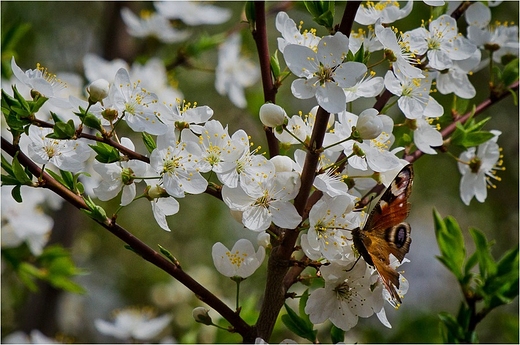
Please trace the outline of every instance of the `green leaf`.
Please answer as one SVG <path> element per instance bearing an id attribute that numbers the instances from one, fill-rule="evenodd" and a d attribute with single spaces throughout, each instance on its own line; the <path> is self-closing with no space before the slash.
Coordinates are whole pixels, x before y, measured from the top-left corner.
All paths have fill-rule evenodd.
<path id="1" fill-rule="evenodd" d="M 34 113 L 38 112 L 48 99 L 48 98 L 41 96 L 34 101 L 29 101 L 28 103 L 30 108 L 30 112 L 33 113 Z"/>
<path id="2" fill-rule="evenodd" d="M 454 96 L 454 103 L 453 107 L 455 110 L 457 114 L 463 114 L 466 112 L 471 100 L 470 99 L 466 99 Z"/>
<path id="3" fill-rule="evenodd" d="M 251 29 L 255 28 L 256 26 L 256 17 L 255 6 L 254 1 L 246 1 L 245 6 L 245 13 L 247 21 L 249 24 Z"/>
<path id="4" fill-rule="evenodd" d="M 62 176 L 55 172 L 49 169 L 47 169 L 46 172 L 47 173 L 58 182 L 63 185 L 65 186 L 67 185 L 65 181 L 63 180 Z"/>
<path id="5" fill-rule="evenodd" d="M 304 4 L 307 10 L 313 17 L 313 19 L 316 23 L 325 27 L 330 31 L 332 31 L 334 25 L 334 21 L 335 1 L 325 1 L 319 0 L 321 1 L 304 1 Z"/>
<path id="6" fill-rule="evenodd" d="M 22 201 L 21 189 L 21 185 L 17 185 L 12 189 L 11 194 L 14 200 L 19 203 L 22 203 L 23 199 Z"/>
<path id="7" fill-rule="evenodd" d="M 441 16 L 442 15 L 447 13 L 448 9 L 448 3 L 446 3 L 442 6 L 436 6 L 431 8 L 431 19 L 433 20 Z"/>
<path id="8" fill-rule="evenodd" d="M 470 228 L 469 231 L 475 243 L 476 247 L 476 252 L 478 257 L 480 274 L 484 280 L 489 276 L 496 274 L 497 270 L 497 266 L 490 252 L 490 245 L 484 235 L 481 231 L 475 228 Z"/>
<path id="9" fill-rule="evenodd" d="M 276 50 L 274 54 L 270 57 L 270 64 L 271 70 L 273 74 L 275 80 L 277 80 L 280 76 L 281 71 L 280 64 L 278 56 L 278 50 Z"/>
<path id="10" fill-rule="evenodd" d="M 440 214 L 434 209 L 433 213 L 435 226 L 435 232 L 442 258 L 441 261 L 457 278 L 460 282 L 464 278 L 462 274 L 462 269 L 465 257 L 465 247 L 462 232 L 457 222 L 453 217 L 449 216 L 443 220 Z"/>
<path id="11" fill-rule="evenodd" d="M 466 276 L 470 275 L 470 272 L 473 267 L 478 263 L 478 257 L 477 252 L 474 252 L 474 253 L 470 255 L 466 262 L 464 269 L 465 274 Z"/>
<path id="12" fill-rule="evenodd" d="M 86 291 L 79 285 L 71 280 L 71 278 L 78 275 L 84 274 L 86 272 L 76 267 L 72 259 L 69 251 L 60 245 L 54 245 L 46 248 L 42 254 L 38 257 L 37 262 L 39 263 L 46 273 L 46 274 L 40 278 L 47 281 L 56 288 L 75 293 L 85 293 Z"/>
<path id="13" fill-rule="evenodd" d="M 353 61 L 363 63 L 365 63 L 365 55 L 364 44 L 361 44 L 361 46 L 355 55 Z"/>
<path id="14" fill-rule="evenodd" d="M 65 180 L 65 186 L 69 189 L 73 191 L 74 191 L 76 182 L 76 177 L 75 179 L 74 174 L 69 171 L 61 170 L 60 171 L 61 176 L 63 179 L 64 182 Z"/>
<path id="15" fill-rule="evenodd" d="M 88 112 L 83 119 L 83 122 L 85 126 L 95 129 L 99 131 L 102 131 L 102 125 L 100 119 L 98 118 L 93 114 L 89 112 Z"/>
<path id="16" fill-rule="evenodd" d="M 21 262 L 17 267 L 17 274 L 20 279 L 23 283 L 30 291 L 34 292 L 39 291 L 34 279 L 41 277 L 41 273 L 37 267 L 31 264 L 26 262 Z"/>
<path id="17" fill-rule="evenodd" d="M 331 337 L 331 341 L 333 344 L 342 343 L 345 341 L 345 331 L 339 328 L 334 325 L 333 324 L 330 331 Z"/>
<path id="18" fill-rule="evenodd" d="M 27 185 L 32 185 L 32 180 L 25 170 L 25 169 L 19 162 L 18 157 L 18 153 L 13 157 L 12 164 L 12 169 L 14 176 L 20 183 L 20 184 Z"/>
<path id="19" fill-rule="evenodd" d="M 519 59 L 517 58 L 508 63 L 504 68 L 502 74 L 502 81 L 505 86 L 508 86 L 518 80 L 519 76 Z"/>
<path id="20" fill-rule="evenodd" d="M 142 132 L 142 139 L 148 152 L 150 153 L 154 151 L 157 146 L 155 141 L 151 135 L 145 132 Z"/>
<path id="21" fill-rule="evenodd" d="M 97 154 L 95 157 L 96 160 L 102 163 L 112 163 L 120 160 L 120 154 L 118 150 L 110 145 L 101 142 L 97 142 L 96 145 L 89 145 Z"/>
<path id="22" fill-rule="evenodd" d="M 488 131 L 481 130 L 486 123 L 490 120 L 490 116 L 478 122 L 475 122 L 473 118 L 467 121 L 465 125 L 458 123 L 456 125 L 456 129 L 453 134 L 450 140 L 451 144 L 466 148 L 477 146 L 491 139 L 494 135 Z"/>
<path id="23" fill-rule="evenodd" d="M 313 324 L 309 328 L 309 324 L 297 314 L 285 303 L 285 307 L 287 314 L 281 316 L 282 321 L 287 328 L 297 335 L 306 339 L 314 343 L 316 340 L 317 331 L 313 329 Z"/>
<path id="24" fill-rule="evenodd" d="M 70 119 L 67 123 L 61 122 L 63 121 L 57 122 L 56 122 L 53 128 L 53 133 L 48 134 L 46 137 L 54 139 L 72 139 L 75 135 L 76 128 L 72 119 Z"/>
<path id="25" fill-rule="evenodd" d="M 101 223 L 105 223 L 107 219 L 106 213 L 104 209 L 100 206 L 96 205 L 89 196 L 85 197 L 84 196 L 84 200 L 87 205 L 88 209 L 80 209 L 85 213 L 91 218 Z"/>
<path id="26" fill-rule="evenodd" d="M 474 147 L 484 143 L 490 140 L 495 136 L 493 133 L 486 131 L 474 131 L 476 132 L 468 133 L 460 145 L 466 147 L 464 148 Z"/>
<path id="27" fill-rule="evenodd" d="M 19 92 L 16 87 L 16 85 L 13 85 L 12 88 L 14 97 L 19 103 L 20 108 L 16 110 L 18 114 L 23 116 L 27 116 L 31 115 L 30 107 L 28 102 L 25 99 Z M 15 109 L 14 105 L 11 109 Z"/>
<path id="28" fill-rule="evenodd" d="M 179 265 L 179 261 L 171 254 L 172 253 L 163 247 L 164 246 L 158 245 L 159 248 L 161 253 L 167 257 L 173 264 L 178 265 Z"/>
<path id="29" fill-rule="evenodd" d="M 1 155 L 1 167 L 5 172 L 11 176 L 14 176 L 14 174 L 11 163 L 3 156 L 5 155 Z"/>
<path id="30" fill-rule="evenodd" d="M 460 327 L 456 319 L 450 314 L 446 312 L 441 312 L 438 316 L 444 326 L 447 332 L 445 335 L 444 343 L 457 343 L 459 339 L 463 338 L 463 331 Z"/>

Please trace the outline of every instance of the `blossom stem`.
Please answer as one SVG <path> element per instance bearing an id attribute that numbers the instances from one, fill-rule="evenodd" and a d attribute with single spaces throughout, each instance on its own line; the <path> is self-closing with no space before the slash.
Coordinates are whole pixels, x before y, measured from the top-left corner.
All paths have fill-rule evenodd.
<path id="1" fill-rule="evenodd" d="M 240 288 L 240 284 L 242 280 L 243 279 L 234 279 L 236 283 L 237 288 L 236 289 L 236 298 L 235 302 L 236 310 L 239 310 L 239 298 Z"/>
<path id="2" fill-rule="evenodd" d="M 322 148 L 322 151 L 324 151 L 328 149 L 341 144 L 349 140 L 354 140 L 354 138 L 351 134 L 349 137 L 338 142 L 332 144 L 328 146 L 326 146 Z"/>
<path id="3" fill-rule="evenodd" d="M 289 129 L 288 130 L 286 125 L 283 125 L 283 129 L 290 135 L 295 139 L 301 144 L 307 148 L 308 148 L 306 144 L 302 141 L 294 134 L 293 134 Z"/>

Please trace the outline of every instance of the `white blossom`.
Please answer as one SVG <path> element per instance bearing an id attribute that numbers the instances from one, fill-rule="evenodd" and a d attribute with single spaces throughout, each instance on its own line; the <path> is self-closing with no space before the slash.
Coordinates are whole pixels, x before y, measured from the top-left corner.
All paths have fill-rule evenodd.
<path id="1" fill-rule="evenodd" d="M 321 38 L 316 35 L 316 29 L 305 30 L 301 34 L 301 26 L 302 22 L 299 23 L 301 24 L 297 27 L 295 22 L 284 12 L 282 11 L 277 14 L 276 19 L 275 25 L 277 30 L 281 33 L 282 37 L 277 38 L 278 42 L 278 49 L 283 55 L 285 46 L 289 44 L 295 44 L 305 46 L 311 49 L 316 49 L 319 42 Z"/>
<path id="2" fill-rule="evenodd" d="M 330 113 L 337 113 L 346 109 L 346 97 L 342 88 L 352 87 L 363 78 L 367 70 L 365 65 L 357 62 L 343 62 L 348 52 L 349 40 L 344 34 L 338 32 L 333 36 L 324 36 L 319 43 L 316 51 L 305 46 L 290 44 L 285 47 L 284 57 L 288 67 L 299 79 L 294 80 L 291 86 L 292 94 L 301 100 L 315 97 L 320 106 Z"/>
<path id="3" fill-rule="evenodd" d="M 216 6 L 195 1 L 158 1 L 153 3 L 158 12 L 168 19 L 178 19 L 182 21 L 187 25 L 194 26 L 207 24 L 212 25 L 224 23 L 229 20 L 232 14 L 232 10 L 225 8 L 221 8 Z"/>
<path id="4" fill-rule="evenodd" d="M 453 61 L 467 59 L 474 53 L 477 47 L 467 39 L 458 33 L 457 23 L 455 19 L 448 15 L 443 15 L 430 22 L 428 31 L 424 26 L 410 31 L 405 34 L 409 41 L 411 50 L 418 55 L 427 54 L 429 66 L 440 71 L 449 68 L 453 65 Z"/>
<path id="5" fill-rule="evenodd" d="M 258 251 L 255 252 L 253 245 L 248 239 L 240 239 L 235 244 L 231 250 L 227 248 L 220 242 L 215 243 L 212 248 L 212 255 L 214 264 L 217 270 L 223 275 L 231 278 L 234 277 L 246 278 L 252 275 L 259 267 L 262 263 L 265 257 L 265 249 L 263 246 L 259 246 Z"/>
<path id="6" fill-rule="evenodd" d="M 472 147 L 462 153 L 459 157 L 458 169 L 462 175 L 460 186 L 460 193 L 462 201 L 468 206 L 473 196 L 480 202 L 484 202 L 487 197 L 487 187 L 495 187 L 491 179 L 500 181 L 500 178 L 496 176 L 496 171 L 499 170 L 502 163 L 500 149 L 497 143 L 498 137 L 502 132 L 493 129 L 491 132 L 495 135 L 492 139 L 478 146 L 478 148 Z"/>
<path id="7" fill-rule="evenodd" d="M 124 69 L 119 69 L 116 75 L 113 86 L 110 90 L 110 99 L 114 107 L 122 114 L 124 113 L 124 119 L 132 130 L 139 132 L 146 132 L 153 135 L 158 135 L 163 134 L 167 131 L 167 127 L 160 119 L 162 115 L 166 112 L 166 107 L 158 103 L 158 99 L 156 95 L 147 91 L 139 86 L 139 83 L 131 83 L 128 71 Z"/>
<path id="8" fill-rule="evenodd" d="M 390 24 L 409 15 L 413 7 L 413 1 L 409 0 L 403 8 L 400 8 L 400 2 L 384 0 L 376 3 L 371 1 L 363 4 L 359 7 L 354 20 L 358 23 L 364 25 L 374 25 L 379 18 L 383 24 Z"/>
<path id="9" fill-rule="evenodd" d="M 149 37 L 147 36 L 155 37 L 159 40 L 165 43 L 172 43 L 181 42 L 185 40 L 189 37 L 190 33 L 186 31 L 180 31 L 172 27 L 172 26 L 166 17 L 158 13 L 152 13 L 148 11 L 142 11 L 140 16 L 135 15 L 129 8 L 126 7 L 121 9 L 121 16 L 128 29 L 129 34 L 135 37 L 142 38 Z"/>
<path id="10" fill-rule="evenodd" d="M 156 336 L 167 327 L 172 318 L 170 315 L 165 315 L 155 318 L 151 309 L 147 308 L 133 308 L 131 307 L 115 311 L 114 322 L 110 322 L 100 319 L 96 319 L 94 322 L 96 328 L 101 334 L 109 335 L 122 340 L 135 340 L 148 341 Z"/>
<path id="11" fill-rule="evenodd" d="M 218 64 L 216 70 L 216 74 L 215 87 L 219 94 L 228 96 L 233 104 L 240 108 L 245 108 L 247 104 L 244 92 L 244 88 L 254 85 L 257 81 L 260 75 L 258 68 L 248 59 L 240 55 L 241 38 L 239 33 L 234 33 L 228 37 L 226 41 L 219 47 L 218 60 Z"/>

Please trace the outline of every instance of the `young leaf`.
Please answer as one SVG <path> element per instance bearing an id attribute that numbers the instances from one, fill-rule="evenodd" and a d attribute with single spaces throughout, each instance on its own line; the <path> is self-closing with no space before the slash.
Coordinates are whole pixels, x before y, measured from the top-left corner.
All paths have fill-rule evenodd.
<path id="1" fill-rule="evenodd" d="M 89 196 L 88 196 L 84 198 L 84 200 L 87 205 L 88 209 L 81 209 L 83 212 L 93 219 L 101 223 L 105 223 L 107 219 L 106 213 L 104 209 L 100 206 L 96 205 Z"/>
<path id="2" fill-rule="evenodd" d="M 19 203 L 22 203 L 23 199 L 22 201 L 21 189 L 21 185 L 17 184 L 19 185 L 14 185 L 16 186 L 12 189 L 11 194 L 14 200 Z"/>
<path id="3" fill-rule="evenodd" d="M 434 214 L 435 232 L 441 255 L 440 261 L 456 276 L 459 281 L 463 279 L 462 270 L 465 257 L 465 248 L 462 233 L 456 221 L 453 217 L 447 217 L 443 220 L 440 214 L 434 209 Z"/>
<path id="4" fill-rule="evenodd" d="M 450 314 L 446 312 L 442 312 L 438 315 L 446 330 L 444 342 L 447 343 L 456 343 L 459 339 L 463 338 L 463 331 L 460 327 L 456 319 Z"/>
<path id="5" fill-rule="evenodd" d="M 17 154 L 13 157 L 12 164 L 12 169 L 14 176 L 20 183 L 20 184 L 27 185 L 32 185 L 32 181 L 30 177 L 27 173 L 24 168 L 19 162 L 18 158 L 18 154 Z"/>
<path id="6" fill-rule="evenodd" d="M 47 136 L 48 138 L 57 139 L 71 139 L 74 137 L 75 133 L 75 126 L 73 120 L 71 119 L 67 123 L 61 122 L 63 121 L 57 122 L 54 126 L 53 130 L 54 129 L 53 133 L 48 134 Z"/>
<path id="7" fill-rule="evenodd" d="M 504 85 L 508 86 L 518 80 L 519 76 L 519 59 L 517 58 L 508 63 L 504 68 L 502 74 L 502 81 Z"/>
<path id="8" fill-rule="evenodd" d="M 97 142 L 96 145 L 89 145 L 97 154 L 95 157 L 96 160 L 102 163 L 112 163 L 120 160 L 120 155 L 118 150 L 110 145 L 101 142 Z"/>
<path id="9" fill-rule="evenodd" d="M 479 230 L 475 228 L 471 228 L 469 229 L 471 236 L 472 236 L 476 246 L 476 250 L 478 258 L 480 274 L 484 280 L 489 276 L 496 274 L 497 270 L 497 266 L 490 252 L 490 245 L 487 241 L 484 234 Z"/>
<path id="10" fill-rule="evenodd" d="M 278 56 L 278 50 L 276 50 L 274 54 L 271 56 L 270 61 L 271 70 L 273 74 L 275 80 L 279 78 L 281 72 L 279 59 Z"/>
<path id="11" fill-rule="evenodd" d="M 312 323 L 310 326 L 307 321 L 303 319 L 286 304 L 285 303 L 285 308 L 288 314 L 282 315 L 282 321 L 286 326 L 290 330 L 297 335 L 306 339 L 314 343 L 316 339 L 317 331 L 314 330 Z"/>

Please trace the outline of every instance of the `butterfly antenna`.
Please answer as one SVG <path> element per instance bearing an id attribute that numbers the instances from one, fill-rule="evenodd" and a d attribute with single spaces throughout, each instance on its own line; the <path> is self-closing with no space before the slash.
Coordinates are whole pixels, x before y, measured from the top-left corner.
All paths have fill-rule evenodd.
<path id="1" fill-rule="evenodd" d="M 361 258 L 361 254 L 356 260 L 352 266 L 353 267 L 349 267 L 351 268 L 345 270 L 345 272 L 350 272 L 355 266 L 360 259 Z"/>

